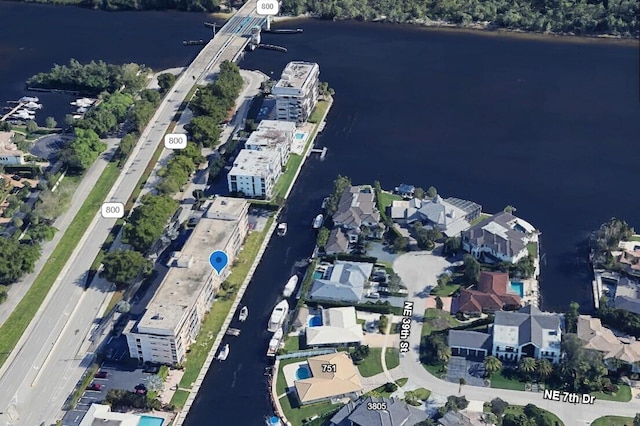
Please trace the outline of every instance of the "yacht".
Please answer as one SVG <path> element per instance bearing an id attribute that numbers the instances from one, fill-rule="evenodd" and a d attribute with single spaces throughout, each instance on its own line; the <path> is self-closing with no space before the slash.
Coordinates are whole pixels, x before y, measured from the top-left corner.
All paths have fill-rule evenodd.
<path id="1" fill-rule="evenodd" d="M 277 235 L 282 237 L 286 235 L 287 231 L 288 228 L 286 223 L 282 222 L 284 223 L 280 223 L 277 228 Z"/>
<path id="2" fill-rule="evenodd" d="M 41 104 L 34 102 L 29 102 L 25 104 L 24 107 L 28 109 L 40 109 L 42 108 L 42 104 Z"/>
<path id="3" fill-rule="evenodd" d="M 243 306 L 239 314 L 239 321 L 243 322 L 247 319 L 248 315 L 248 310 L 247 306 Z"/>
<path id="4" fill-rule="evenodd" d="M 285 300 L 283 300 L 277 304 L 274 309 L 269 320 L 267 331 L 274 333 L 281 327 L 285 320 L 287 316 L 289 309 L 289 303 Z"/>
<path id="5" fill-rule="evenodd" d="M 291 296 L 293 293 L 297 285 L 298 281 L 298 277 L 297 275 L 293 275 L 288 281 L 284 288 L 283 292 L 283 296 L 287 298 Z"/>
<path id="6" fill-rule="evenodd" d="M 321 207 L 321 209 L 325 210 L 324 209 L 326 208 L 327 204 L 330 199 L 330 197 L 325 197 L 323 200 Z"/>
<path id="7" fill-rule="evenodd" d="M 217 358 L 219 361 L 223 361 L 226 360 L 229 354 L 229 344 L 226 344 L 220 351 Z"/>
<path id="8" fill-rule="evenodd" d="M 95 101 L 94 99 L 88 98 L 81 98 L 70 103 L 71 105 L 81 107 L 88 107 L 92 105 Z"/>
<path id="9" fill-rule="evenodd" d="M 274 357 L 282 346 L 282 340 L 284 333 L 282 328 L 279 328 L 275 333 L 269 343 L 267 354 L 268 357 Z"/>
<path id="10" fill-rule="evenodd" d="M 32 102 L 36 103 L 39 102 L 39 98 L 37 97 L 31 97 L 25 96 L 21 98 L 20 97 L 19 102 L 29 103 L 27 102 Z"/>
<path id="11" fill-rule="evenodd" d="M 318 229 L 322 226 L 324 217 L 323 216 L 322 214 L 318 214 L 313 221 L 313 223 L 312 225 L 314 229 Z"/>

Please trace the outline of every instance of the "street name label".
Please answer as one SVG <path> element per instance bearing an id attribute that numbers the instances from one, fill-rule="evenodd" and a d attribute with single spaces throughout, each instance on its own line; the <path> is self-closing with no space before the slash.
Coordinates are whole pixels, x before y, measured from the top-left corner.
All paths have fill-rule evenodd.
<path id="1" fill-rule="evenodd" d="M 402 314 L 403 314 L 400 327 L 400 340 L 399 347 L 400 353 L 405 353 L 409 352 L 410 346 L 408 339 L 410 335 L 411 328 L 411 324 L 413 313 L 413 302 L 409 301 L 405 301 Z"/>
<path id="2" fill-rule="evenodd" d="M 555 390 L 545 389 L 543 395 L 543 399 L 557 401 L 565 402 L 575 404 L 594 404 L 596 397 L 588 394 L 582 394 L 570 392 Z"/>
<path id="3" fill-rule="evenodd" d="M 164 138 L 164 145 L 166 149 L 185 149 L 187 146 L 187 136 L 184 134 L 167 134 Z"/>
<path id="4" fill-rule="evenodd" d="M 106 219 L 118 219 L 124 217 L 124 204 L 117 202 L 108 202 L 102 204 L 101 211 L 101 216 Z"/>
<path id="5" fill-rule="evenodd" d="M 258 0 L 257 5 L 256 13 L 261 16 L 276 15 L 279 13 L 279 4 L 278 0 Z"/>

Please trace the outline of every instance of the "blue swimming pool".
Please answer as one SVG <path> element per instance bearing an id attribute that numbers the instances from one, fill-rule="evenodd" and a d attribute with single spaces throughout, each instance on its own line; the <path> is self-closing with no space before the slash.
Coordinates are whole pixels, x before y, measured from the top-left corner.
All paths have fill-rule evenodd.
<path id="1" fill-rule="evenodd" d="M 306 134 L 304 133 L 295 133 L 295 136 L 294 136 L 296 140 L 300 140 L 304 139 Z"/>
<path id="2" fill-rule="evenodd" d="M 144 415 L 140 417 L 140 422 L 139 420 L 138 426 L 162 426 L 164 423 L 164 419 L 159 417 L 147 416 Z"/>
<path id="3" fill-rule="evenodd" d="M 308 366 L 306 365 L 300 365 L 296 371 L 296 380 L 301 380 L 306 379 L 311 377 L 311 373 Z"/>
<path id="4" fill-rule="evenodd" d="M 316 315 L 312 316 L 311 315 L 308 319 L 308 326 L 311 327 L 315 327 L 322 326 L 322 319 L 320 316 Z"/>
<path id="5" fill-rule="evenodd" d="M 313 279 L 322 279 L 322 278 L 324 275 L 324 273 L 320 271 L 315 271 L 313 275 Z"/>
<path id="6" fill-rule="evenodd" d="M 512 292 L 516 293 L 517 294 L 521 297 L 525 296 L 524 295 L 524 284 L 521 282 L 511 282 L 510 285 Z"/>

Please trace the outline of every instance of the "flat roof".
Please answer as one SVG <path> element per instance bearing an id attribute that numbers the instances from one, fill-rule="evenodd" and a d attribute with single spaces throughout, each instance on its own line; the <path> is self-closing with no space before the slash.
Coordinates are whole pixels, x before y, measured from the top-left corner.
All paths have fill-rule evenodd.
<path id="1" fill-rule="evenodd" d="M 14 133 L 13 131 L 0 131 L 0 155 L 5 155 L 16 156 L 23 155 L 23 152 L 17 148 L 17 147 L 12 141 Z"/>
<path id="2" fill-rule="evenodd" d="M 297 61 L 289 62 L 282 73 L 281 78 L 273 88 L 291 88 L 300 89 L 304 87 L 314 68 L 319 68 L 318 64 L 316 63 Z"/>
<path id="3" fill-rule="evenodd" d="M 287 131 L 295 132 L 297 129 L 296 123 L 292 122 L 284 121 L 280 120 L 262 120 L 257 127 L 256 132 L 273 130 L 271 131 L 289 132 Z"/>
<path id="4" fill-rule="evenodd" d="M 252 145 L 256 146 L 275 147 L 281 144 L 286 144 L 288 140 L 291 141 L 296 127 L 294 122 L 276 121 L 266 120 L 261 122 L 256 131 L 252 132 L 246 142 L 246 146 L 250 146 Z M 267 125 L 263 126 L 262 123 L 277 123 L 288 124 L 285 126 Z M 289 125 L 293 125 L 292 129 Z"/>
<path id="5" fill-rule="evenodd" d="M 277 167 L 281 167 L 280 162 L 280 154 L 273 149 L 255 150 L 241 149 L 233 164 L 233 168 L 229 171 L 229 175 L 242 176 L 259 176 L 264 177 L 266 176 Z"/>
<path id="6" fill-rule="evenodd" d="M 224 250 L 238 224 L 237 219 L 246 204 L 246 200 L 224 197 L 217 197 L 194 229 L 192 234 L 177 257 L 177 266 L 171 267 L 155 294 L 149 303 L 145 312 L 138 324 L 138 332 L 145 332 L 144 328 L 175 330 L 182 318 L 191 308 L 195 303 L 203 286 L 211 274 L 217 275 L 212 268 L 209 261 L 210 254 L 215 250 Z"/>

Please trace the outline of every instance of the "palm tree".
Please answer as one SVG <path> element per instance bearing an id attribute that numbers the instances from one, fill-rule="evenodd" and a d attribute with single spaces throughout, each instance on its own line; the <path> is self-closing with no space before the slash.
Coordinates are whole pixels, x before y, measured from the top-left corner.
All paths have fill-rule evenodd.
<path id="1" fill-rule="evenodd" d="M 489 376 L 494 373 L 500 371 L 502 368 L 502 363 L 497 357 L 493 356 L 489 356 L 484 359 L 484 368 L 487 375 L 488 376 Z"/>
<path id="2" fill-rule="evenodd" d="M 447 346 L 446 346 L 439 348 L 437 351 L 437 356 L 438 360 L 444 363 L 448 362 L 451 356 L 451 349 Z"/>
<path id="3" fill-rule="evenodd" d="M 459 381 L 459 389 L 458 393 L 461 393 L 462 386 L 466 384 L 466 380 L 464 378 L 460 378 Z"/>
<path id="4" fill-rule="evenodd" d="M 529 375 L 535 371 L 536 369 L 537 364 L 535 359 L 530 357 L 522 357 L 518 365 L 518 367 L 524 374 Z"/>
<path id="5" fill-rule="evenodd" d="M 550 361 L 546 359 L 542 359 L 537 361 L 537 373 L 540 377 L 540 378 L 544 380 L 545 379 L 552 374 L 553 370 L 553 367 Z"/>

